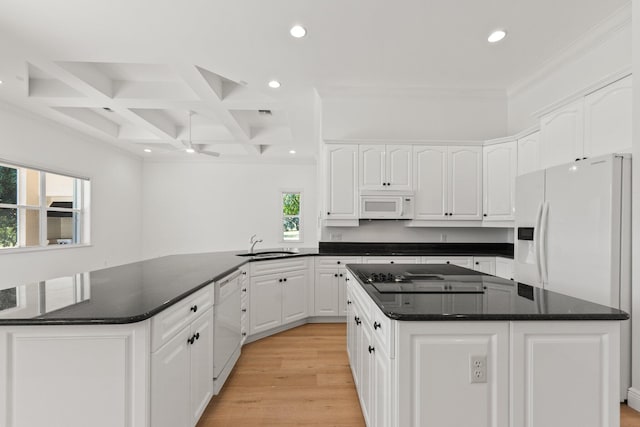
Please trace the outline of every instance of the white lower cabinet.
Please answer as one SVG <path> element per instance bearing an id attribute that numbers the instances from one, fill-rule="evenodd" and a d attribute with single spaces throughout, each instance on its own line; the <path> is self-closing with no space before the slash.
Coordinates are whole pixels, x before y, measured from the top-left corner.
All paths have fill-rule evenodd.
<path id="1" fill-rule="evenodd" d="M 156 427 L 191 427 L 195 425 L 212 397 L 213 391 L 213 309 L 209 309 L 190 325 L 179 332 L 168 342 L 151 355 L 151 426 Z"/>
<path id="2" fill-rule="evenodd" d="M 276 261 L 263 261 L 259 263 L 253 263 L 250 281 L 250 297 L 249 301 L 250 311 L 250 335 L 264 332 L 282 325 L 306 318 L 309 312 L 308 289 L 307 291 L 310 272 L 308 266 L 308 260 L 304 258 L 295 258 L 290 260 Z M 268 274 L 259 274 L 262 272 L 268 272 Z"/>
<path id="3" fill-rule="evenodd" d="M 474 263 L 473 268 L 475 271 L 479 271 L 486 274 L 495 275 L 496 269 L 496 257 L 474 257 L 473 262 Z"/>
<path id="4" fill-rule="evenodd" d="M 362 263 L 362 258 L 357 256 L 351 257 L 335 257 L 323 256 L 315 258 L 315 279 L 313 288 L 314 296 L 314 309 L 313 314 L 316 316 L 347 316 L 347 295 L 346 291 L 347 275 L 346 264 Z"/>
<path id="5" fill-rule="evenodd" d="M 472 269 L 474 268 L 473 257 L 459 256 L 445 257 L 427 256 L 423 258 L 422 262 L 426 264 L 451 264 L 467 268 Z"/>
<path id="6" fill-rule="evenodd" d="M 348 301 L 347 352 L 367 427 L 471 426 L 476 427 L 533 427 L 590 426 L 619 427 L 619 322 L 590 321 L 397 321 L 389 319 L 381 323 L 375 320 L 381 312 L 360 286 L 351 280 L 347 288 Z M 505 291 L 503 302 L 509 304 L 513 294 Z M 477 381 L 477 368 L 483 371 Z M 497 283 L 496 288 L 505 288 L 504 284 Z"/>

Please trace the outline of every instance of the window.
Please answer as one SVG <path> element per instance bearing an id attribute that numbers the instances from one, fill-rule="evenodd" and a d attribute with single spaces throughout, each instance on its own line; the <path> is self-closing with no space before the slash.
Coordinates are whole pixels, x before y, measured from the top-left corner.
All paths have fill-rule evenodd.
<path id="1" fill-rule="evenodd" d="M 282 192 L 282 212 L 283 236 L 282 240 L 285 242 L 302 242 L 301 225 L 301 209 L 302 193 L 298 191 L 296 192 Z"/>
<path id="2" fill-rule="evenodd" d="M 0 250 L 11 248 L 43 247 L 57 245 L 89 244 L 89 229 L 88 207 L 90 184 L 89 180 L 3 163 L 0 163 Z"/>

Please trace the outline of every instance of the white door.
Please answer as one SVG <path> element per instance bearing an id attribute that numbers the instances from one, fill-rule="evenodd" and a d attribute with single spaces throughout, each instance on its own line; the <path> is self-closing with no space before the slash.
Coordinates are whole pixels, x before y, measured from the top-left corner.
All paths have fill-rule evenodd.
<path id="1" fill-rule="evenodd" d="M 584 142 L 584 156 L 591 157 L 611 153 L 626 151 L 630 151 L 632 143 L 632 77 L 628 76 L 594 92 L 586 96 L 584 100 L 585 127 Z"/>
<path id="2" fill-rule="evenodd" d="M 542 286 L 542 281 L 539 262 L 539 244 L 540 222 L 544 200 L 545 182 L 545 170 L 541 170 L 516 177 L 516 205 L 514 247 L 514 280 L 533 286 Z M 519 228 L 523 229 L 522 237 L 519 236 Z"/>
<path id="3" fill-rule="evenodd" d="M 513 220 L 514 216 L 515 202 L 515 181 L 517 165 L 517 143 L 514 141 L 483 147 L 483 200 L 484 198 L 483 220 L 490 221 L 496 220 L 505 221 Z"/>
<path id="4" fill-rule="evenodd" d="M 617 159 L 612 156 L 606 156 L 557 167 L 547 170 L 545 186 L 546 208 L 543 214 L 541 231 L 543 252 L 541 256 L 544 286 L 547 289 L 596 303 L 614 307 L 620 307 L 619 268 L 613 268 L 615 255 L 614 248 L 619 249 L 619 242 L 613 238 L 620 235 L 613 232 L 619 221 L 619 207 L 615 208 L 612 202 L 615 198 L 613 185 L 614 163 Z"/>
<path id="5" fill-rule="evenodd" d="M 359 145 L 359 159 L 360 177 L 359 186 L 360 190 L 381 190 L 387 188 L 387 179 L 385 175 L 385 145 Z"/>
<path id="6" fill-rule="evenodd" d="M 449 212 L 449 218 L 457 220 L 482 220 L 482 147 L 449 147 L 448 156 Z"/>
<path id="7" fill-rule="evenodd" d="M 538 131 L 524 137 L 517 141 L 517 174 L 520 175 L 535 171 L 540 169 L 539 156 L 539 138 L 540 132 Z"/>
<path id="8" fill-rule="evenodd" d="M 541 167 L 546 168 L 573 161 L 583 158 L 583 98 L 547 115 L 541 118 L 541 129 L 540 133 L 541 149 Z"/>
<path id="9" fill-rule="evenodd" d="M 190 349 L 191 383 L 191 419 L 192 425 L 195 425 L 206 408 L 213 394 L 213 337 L 214 333 L 213 326 L 214 319 L 213 308 L 211 308 L 197 320 L 192 323 L 191 328 L 191 337 L 193 344 L 189 345 Z"/>
<path id="10" fill-rule="evenodd" d="M 273 328 L 282 324 L 282 275 L 278 274 L 259 277 L 251 277 L 250 314 L 250 322 L 251 326 L 250 331 L 250 335 Z"/>
<path id="11" fill-rule="evenodd" d="M 338 284 L 339 282 L 338 291 L 338 299 L 339 297 L 338 306 L 338 315 L 347 315 L 347 285 L 349 278 L 346 269 L 340 268 L 339 273 Z"/>
<path id="12" fill-rule="evenodd" d="M 388 184 L 386 188 L 393 190 L 411 191 L 413 186 L 412 159 L 412 147 L 409 145 L 386 145 L 386 179 Z"/>
<path id="13" fill-rule="evenodd" d="M 316 270 L 314 288 L 315 316 L 335 316 L 339 315 L 338 286 L 339 279 L 337 269 L 334 270 Z"/>
<path id="14" fill-rule="evenodd" d="M 449 217 L 444 214 L 448 212 L 448 203 L 447 158 L 448 148 L 444 146 L 415 146 L 413 151 L 414 177 L 415 201 L 415 219 L 420 220 L 441 220 Z"/>
<path id="15" fill-rule="evenodd" d="M 327 145 L 326 164 L 326 177 L 327 181 L 326 192 L 326 219 L 358 219 L 358 195 L 357 191 L 358 181 L 358 145 Z"/>
<path id="16" fill-rule="evenodd" d="M 190 327 L 187 326 L 172 339 L 157 351 L 151 355 L 151 426 L 156 427 L 191 427 L 193 424 L 191 416 L 190 369 L 190 345 L 187 340 L 191 338 Z"/>
<path id="17" fill-rule="evenodd" d="M 308 317 L 306 270 L 304 271 L 297 271 L 284 274 L 282 292 L 282 320 L 284 324 Z"/>

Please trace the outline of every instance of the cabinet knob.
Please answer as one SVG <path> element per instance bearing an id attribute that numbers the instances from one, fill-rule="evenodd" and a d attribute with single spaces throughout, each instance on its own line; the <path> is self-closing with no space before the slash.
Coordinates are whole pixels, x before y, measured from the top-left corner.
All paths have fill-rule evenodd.
<path id="1" fill-rule="evenodd" d="M 195 313 L 195 311 L 196 313 L 198 309 L 197 305 L 195 305 L 191 307 L 190 310 L 191 311 Z"/>
<path id="2" fill-rule="evenodd" d="M 581 160 L 579 159 L 581 158 L 576 158 L 575 160 L 576 162 Z"/>
<path id="3" fill-rule="evenodd" d="M 243 271 L 242 274 L 245 275 L 248 273 L 245 271 Z"/>
<path id="4" fill-rule="evenodd" d="M 391 186 L 391 183 L 389 182 L 388 181 L 387 186 Z"/>
<path id="5" fill-rule="evenodd" d="M 378 322 L 374 321 L 373 328 L 374 326 L 374 330 L 379 329 L 377 328 L 381 328 L 381 324 Z"/>
<path id="6" fill-rule="evenodd" d="M 445 211 L 444 215 L 447 216 L 450 214 L 446 212 Z"/>
<path id="7" fill-rule="evenodd" d="M 244 308 L 241 310 L 243 313 L 248 311 L 247 310 L 246 308 L 245 308 Z"/>
<path id="8" fill-rule="evenodd" d="M 485 213 L 482 215 L 485 217 L 489 216 Z"/>
<path id="9" fill-rule="evenodd" d="M 446 261 L 446 264 L 450 264 L 450 261 Z"/>
<path id="10" fill-rule="evenodd" d="M 394 264 L 395 262 L 394 261 L 390 261 L 390 264 Z"/>
<path id="11" fill-rule="evenodd" d="M 345 281 L 349 281 L 350 280 L 347 276 L 345 279 Z"/>
<path id="12" fill-rule="evenodd" d="M 242 336 L 245 336 L 246 338 L 247 334 L 246 332 L 242 332 Z"/>
<path id="13" fill-rule="evenodd" d="M 330 212 L 327 212 L 327 215 L 330 215 Z"/>
<path id="14" fill-rule="evenodd" d="M 248 291 L 246 290 L 248 289 L 244 288 L 243 287 L 242 292 L 246 292 L 245 293 Z"/>
<path id="15" fill-rule="evenodd" d="M 341 261 L 337 261 L 337 264 L 341 264 Z"/>
<path id="16" fill-rule="evenodd" d="M 347 305 L 351 305 L 352 304 L 351 300 L 347 300 Z"/>
<path id="17" fill-rule="evenodd" d="M 338 274 L 336 273 L 335 272 L 334 277 L 338 277 Z"/>
<path id="18" fill-rule="evenodd" d="M 193 337 L 189 338 L 188 337 L 187 341 L 189 345 L 193 345 L 195 341 L 195 338 Z"/>
<path id="19" fill-rule="evenodd" d="M 279 282 L 283 282 L 283 279 L 279 279 Z"/>
<path id="20" fill-rule="evenodd" d="M 340 272 L 339 277 L 343 277 L 343 274 L 341 273 Z"/>
<path id="21" fill-rule="evenodd" d="M 588 157 L 583 157 L 582 160 L 586 160 L 587 158 Z"/>
<path id="22" fill-rule="evenodd" d="M 368 351 L 370 354 L 374 352 L 375 352 L 375 348 L 372 346 L 368 346 Z"/>
<path id="23" fill-rule="evenodd" d="M 284 278 L 283 281 L 286 282 L 287 280 L 287 278 Z"/>
<path id="24" fill-rule="evenodd" d="M 388 184 L 384 182 L 383 183 L 382 185 L 385 186 Z"/>
<path id="25" fill-rule="evenodd" d="M 200 335 L 198 331 L 194 336 L 196 340 L 199 340 Z"/>
<path id="26" fill-rule="evenodd" d="M 479 265 L 479 262 L 475 262 L 475 265 Z"/>
<path id="27" fill-rule="evenodd" d="M 357 315 L 356 317 L 355 315 L 354 320 L 356 324 L 356 325 L 360 325 L 361 323 L 361 321 L 359 317 Z"/>

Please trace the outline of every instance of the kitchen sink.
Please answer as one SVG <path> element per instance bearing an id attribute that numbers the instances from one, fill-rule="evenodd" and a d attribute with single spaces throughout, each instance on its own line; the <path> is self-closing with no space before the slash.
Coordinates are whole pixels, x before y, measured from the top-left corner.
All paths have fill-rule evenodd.
<path id="1" fill-rule="evenodd" d="M 247 253 L 242 254 L 238 254 L 238 256 L 246 257 L 263 258 L 282 257 L 294 254 L 297 254 L 297 252 L 289 251 L 265 251 L 261 252 Z"/>

